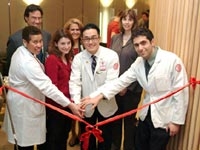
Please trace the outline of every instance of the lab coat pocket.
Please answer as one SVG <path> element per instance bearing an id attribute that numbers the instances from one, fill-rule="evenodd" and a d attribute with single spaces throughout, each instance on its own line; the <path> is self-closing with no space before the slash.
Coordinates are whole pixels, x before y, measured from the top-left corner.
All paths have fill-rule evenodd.
<path id="1" fill-rule="evenodd" d="M 171 114 L 172 112 L 170 107 L 162 107 L 162 108 L 159 113 L 160 113 L 160 117 L 162 121 L 161 122 L 165 123 L 163 124 L 168 124 L 170 120 L 170 117 L 173 115 Z"/>
<path id="2" fill-rule="evenodd" d="M 45 115 L 45 107 L 42 105 L 38 103 L 32 102 L 29 107 L 27 111 L 27 115 L 30 117 L 34 117 L 32 118 L 43 116 L 41 115 Z"/>
<path id="3" fill-rule="evenodd" d="M 152 106 L 152 114 L 155 116 L 152 118 L 154 122 L 157 122 L 155 123 L 162 125 L 160 124 L 165 124 L 169 122 L 169 117 L 170 117 L 169 115 L 171 110 L 169 106 L 166 104 L 165 105 L 161 104 L 159 104 L 163 102 L 158 102 L 160 103 L 157 103 L 153 105 Z"/>
<path id="4" fill-rule="evenodd" d="M 156 90 L 160 92 L 169 91 L 170 89 L 170 79 L 166 76 L 159 76 L 159 75 L 155 77 L 154 80 L 154 84 L 156 88 Z"/>

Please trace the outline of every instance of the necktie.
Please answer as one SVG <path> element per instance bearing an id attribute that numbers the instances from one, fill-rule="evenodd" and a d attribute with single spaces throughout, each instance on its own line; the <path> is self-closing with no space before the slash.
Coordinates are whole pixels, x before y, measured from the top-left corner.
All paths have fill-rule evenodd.
<path id="1" fill-rule="evenodd" d="M 40 62 L 44 64 L 44 55 L 42 49 L 39 54 L 38 53 L 37 57 L 40 61 Z"/>
<path id="2" fill-rule="evenodd" d="M 147 60 L 145 62 L 145 71 L 147 80 L 148 80 L 147 76 L 148 76 L 149 71 L 151 67 Z M 145 117 L 149 120 L 150 119 L 151 121 L 151 104 L 148 109 L 147 116 Z"/>
<path id="3" fill-rule="evenodd" d="M 148 75 L 149 71 L 151 67 L 147 60 L 145 62 L 145 70 L 146 78 Z"/>
<path id="4" fill-rule="evenodd" d="M 93 55 L 91 56 L 92 60 L 91 66 L 92 70 L 93 75 L 96 67 L 96 58 L 95 60 L 96 56 Z"/>

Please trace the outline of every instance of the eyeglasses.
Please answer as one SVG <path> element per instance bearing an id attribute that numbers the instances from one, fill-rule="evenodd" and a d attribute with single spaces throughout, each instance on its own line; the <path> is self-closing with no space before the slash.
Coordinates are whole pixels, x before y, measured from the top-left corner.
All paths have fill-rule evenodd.
<path id="1" fill-rule="evenodd" d="M 86 43 L 89 43 L 90 41 L 93 42 L 97 42 L 99 39 L 99 37 L 90 37 L 92 38 L 85 37 L 87 38 L 82 38 L 82 41 Z"/>

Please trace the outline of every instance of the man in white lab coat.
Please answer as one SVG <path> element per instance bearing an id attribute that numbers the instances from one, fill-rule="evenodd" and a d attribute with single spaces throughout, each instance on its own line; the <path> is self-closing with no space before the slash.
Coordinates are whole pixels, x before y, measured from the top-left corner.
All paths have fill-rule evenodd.
<path id="1" fill-rule="evenodd" d="M 146 94 L 143 101 L 143 105 L 151 102 L 166 95 L 171 92 L 187 84 L 188 82 L 187 75 L 183 64 L 180 58 L 176 55 L 170 52 L 163 50 L 159 47 L 155 46 L 154 37 L 152 33 L 149 29 L 139 28 L 133 31 L 133 40 L 134 46 L 139 56 L 129 69 L 116 80 L 111 84 L 102 86 L 103 88 L 99 89 L 100 94 L 94 98 L 86 98 L 82 100 L 82 107 L 92 104 L 94 108 L 99 102 L 102 97 L 109 99 L 129 85 L 133 82 L 137 80 L 146 92 Z M 167 99 L 154 104 L 141 110 L 139 114 L 139 122 L 136 135 L 136 140 L 135 142 L 136 150 L 164 150 L 168 142 L 170 136 L 173 136 L 177 134 L 180 128 L 180 125 L 184 125 L 187 110 L 188 102 L 188 88 L 185 89 L 168 98 Z"/>
<path id="2" fill-rule="evenodd" d="M 89 95 L 96 90 L 101 86 L 106 83 L 108 83 L 117 78 L 119 74 L 119 59 L 117 53 L 107 48 L 100 46 L 100 31 L 98 27 L 94 24 L 87 24 L 82 30 L 81 34 L 83 45 L 84 43 L 85 50 L 77 54 L 74 58 L 72 64 L 72 70 L 69 84 L 70 90 L 71 99 L 75 101 L 75 103 L 79 104 L 81 99 L 82 98 Z M 115 98 L 114 97 L 109 100 L 103 100 L 98 104 L 96 109 L 91 109 L 91 106 L 86 107 L 85 114 L 85 120 L 92 125 L 96 124 L 97 120 L 100 121 L 104 120 L 109 117 L 113 116 L 117 109 Z M 111 134 L 110 132 L 112 127 L 109 123 L 109 125 L 105 125 L 99 128 L 103 131 L 104 142 L 98 144 L 98 150 L 106 150 L 110 149 L 112 140 L 111 139 Z M 88 150 L 93 150 L 97 149 L 95 137 L 92 134 L 90 137 L 89 146 Z M 81 132 L 83 133 L 85 130 L 85 125 L 81 124 Z"/>

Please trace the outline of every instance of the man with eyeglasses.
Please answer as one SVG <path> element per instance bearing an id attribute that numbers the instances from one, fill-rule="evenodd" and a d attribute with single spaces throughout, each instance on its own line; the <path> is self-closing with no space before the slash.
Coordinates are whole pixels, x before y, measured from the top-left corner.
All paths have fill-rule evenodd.
<path id="1" fill-rule="evenodd" d="M 24 12 L 24 19 L 28 26 L 34 26 L 40 29 L 42 28 L 42 23 L 43 11 L 41 7 L 37 5 L 33 4 L 31 4 L 27 6 Z M 17 48 L 23 44 L 22 41 L 22 29 L 19 30 L 13 34 L 8 38 L 7 46 L 7 50 L 6 67 L 4 73 L 5 76 L 9 75 L 8 74 L 9 69 L 11 60 L 11 58 L 13 54 L 16 50 Z M 37 58 L 43 63 L 45 62 L 46 54 L 47 54 L 48 44 L 51 38 L 51 37 L 50 33 L 46 32 L 47 31 L 42 30 L 43 42 L 43 47 L 40 53 L 40 54 L 37 55 Z"/>
<path id="2" fill-rule="evenodd" d="M 92 97 L 97 95 L 90 95 L 90 94 L 98 89 L 102 85 L 110 82 L 118 77 L 119 73 L 119 59 L 117 53 L 110 49 L 100 46 L 100 30 L 95 24 L 91 24 L 91 23 L 84 26 L 81 32 L 81 36 L 82 42 L 85 48 L 85 50 L 77 54 L 74 58 L 72 64 L 72 70 L 70 79 L 69 83 L 71 99 L 77 104 L 79 104 L 81 99 L 88 95 Z M 109 100 L 102 100 L 94 110 L 89 105 L 85 110 L 84 118 L 89 124 L 95 125 L 98 119 L 99 122 L 113 116 L 118 108 L 116 104 L 115 98 Z M 96 150 L 94 149 L 103 150 L 107 150 L 111 149 L 112 135 L 110 132 L 113 124 L 107 124 L 98 128 L 102 131 L 102 137 L 104 138 L 104 142 L 98 143 L 98 147 L 97 149 L 96 140 L 94 136 L 95 135 L 91 135 L 89 141 L 89 145 L 88 150 Z M 81 124 L 81 132 L 84 133 L 85 131 L 85 124 Z"/>
<path id="3" fill-rule="evenodd" d="M 145 91 L 145 95 L 143 100 L 141 104 L 145 107 L 138 112 L 139 120 L 135 137 L 135 150 L 165 150 L 169 141 L 170 137 L 177 135 L 181 127 L 185 123 L 186 115 L 188 107 L 189 95 L 188 87 L 169 97 L 166 97 L 167 95 L 188 84 L 187 73 L 185 69 L 184 65 L 181 59 L 175 54 L 166 50 L 161 49 L 160 47 L 156 45 L 153 33 L 149 29 L 145 28 L 136 28 L 133 32 L 133 42 L 135 49 L 139 56 L 136 60 L 127 71 L 123 73 L 120 77 L 113 82 L 102 86 L 102 88 L 99 88 L 99 95 L 94 98 L 90 98 L 88 97 L 82 100 L 81 106 L 83 110 L 86 105 L 93 105 L 93 108 L 95 108 L 104 96 L 108 99 L 111 98 L 128 86 L 133 82 L 138 81 Z M 156 99 L 157 100 L 164 97 L 165 100 L 154 103 Z M 151 105 L 147 105 L 151 103 Z"/>

